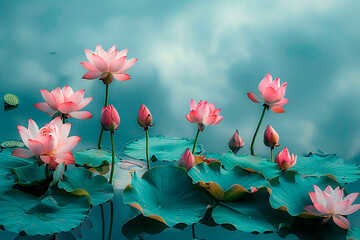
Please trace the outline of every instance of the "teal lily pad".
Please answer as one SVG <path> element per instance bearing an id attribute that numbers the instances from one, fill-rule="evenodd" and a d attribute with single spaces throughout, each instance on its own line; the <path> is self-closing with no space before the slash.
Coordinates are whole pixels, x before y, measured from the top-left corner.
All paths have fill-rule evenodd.
<path id="1" fill-rule="evenodd" d="M 348 240 L 359 240 L 360 238 L 360 226 L 356 227 L 355 227 L 348 230 L 346 238 Z"/>
<path id="2" fill-rule="evenodd" d="M 238 166 L 235 166 L 232 170 L 227 170 L 223 169 L 220 162 L 212 162 L 208 165 L 205 163 L 200 163 L 195 166 L 191 168 L 188 174 L 193 180 L 193 182 L 203 187 L 212 195 L 219 200 L 224 201 L 233 201 L 238 199 L 246 193 L 251 192 L 251 187 L 259 188 L 262 187 L 270 187 L 267 181 L 261 173 L 245 170 Z"/>
<path id="3" fill-rule="evenodd" d="M 104 176 L 99 175 L 91 177 L 92 173 L 88 170 L 81 167 L 79 167 L 74 169 L 66 171 L 64 174 L 63 179 L 58 182 L 58 186 L 59 188 L 76 195 L 83 196 L 81 195 L 87 196 L 91 205 L 96 206 L 103 204 L 107 202 L 112 199 L 114 195 L 112 186 Z"/>
<path id="4" fill-rule="evenodd" d="M 14 174 L 2 171 L 0 171 L 0 195 L 1 195 L 5 192 L 12 189 L 16 183 L 15 176 Z"/>
<path id="5" fill-rule="evenodd" d="M 36 160 L 37 159 L 33 158 L 26 159 L 13 156 L 11 154 L 14 149 L 12 148 L 6 148 L 2 150 L 0 154 L 0 169 L 3 171 L 12 172 L 12 169 L 21 167 L 28 166 L 34 163 Z"/>
<path id="6" fill-rule="evenodd" d="M 315 176 L 319 177 L 325 175 L 331 175 L 335 177 L 341 184 L 354 182 L 360 180 L 360 167 L 355 164 L 348 164 L 344 163 L 344 161 L 333 154 L 329 155 L 317 154 L 310 154 L 306 157 L 298 156 L 297 161 L 295 165 L 291 170 L 297 171 L 300 174 L 304 176 Z"/>
<path id="7" fill-rule="evenodd" d="M 270 160 L 263 158 L 255 156 L 249 155 L 235 155 L 230 151 L 229 150 L 221 159 L 221 161 L 225 168 L 229 170 L 233 168 L 233 167 L 237 165 L 245 169 L 249 169 L 260 172 L 264 175 L 266 179 L 270 179 L 279 176 L 281 172 L 277 164 L 275 163 L 270 162 Z"/>
<path id="8" fill-rule="evenodd" d="M 47 172 L 46 165 L 43 165 L 39 166 L 37 161 L 32 164 L 27 166 L 18 167 L 12 169 L 15 174 L 17 177 L 17 184 L 24 186 L 30 186 L 38 184 L 46 180 L 47 176 Z"/>
<path id="9" fill-rule="evenodd" d="M 149 153 L 152 161 L 178 161 L 184 151 L 188 148 L 192 149 L 195 140 L 185 138 L 171 137 L 163 136 L 153 136 L 149 138 Z M 139 138 L 141 139 L 136 139 L 128 143 L 122 150 L 128 157 L 139 160 L 146 160 L 146 153 L 145 146 L 146 142 L 145 138 Z M 195 155 L 200 155 L 204 153 L 204 151 L 201 145 L 197 144 Z"/>
<path id="10" fill-rule="evenodd" d="M 184 168 L 176 166 L 158 166 L 152 168 L 145 172 L 141 179 L 136 172 L 132 172 L 132 179 L 130 184 L 123 191 L 123 202 L 139 210 L 144 216 L 152 218 L 161 222 L 170 227 L 182 225 L 189 225 L 198 222 L 204 215 L 211 202 L 211 200 L 200 187 L 193 185 L 191 179 Z"/>
<path id="11" fill-rule="evenodd" d="M 253 194 L 245 194 L 243 198 L 239 201 L 233 202 L 220 202 L 212 211 L 212 216 L 215 222 L 227 229 L 232 230 L 239 230 L 250 233 L 266 233 L 275 232 L 279 229 L 285 226 L 290 226 L 293 221 L 293 217 L 289 216 L 286 212 L 274 209 L 270 205 L 268 200 L 269 198 L 269 194 L 266 188 L 262 188 Z"/>
<path id="12" fill-rule="evenodd" d="M 18 233 L 23 232 L 28 235 L 44 235 L 62 232 L 69 231 L 81 224 L 85 220 L 89 210 L 89 204 L 87 198 L 82 196 L 78 196 L 62 191 L 50 191 L 45 195 L 39 198 L 18 190 L 12 190 L 8 191 L 0 197 L 0 226 L 7 231 Z"/>
<path id="13" fill-rule="evenodd" d="M 325 189 L 329 184 L 333 189 L 341 185 L 338 182 L 332 178 L 328 176 L 316 177 L 303 177 L 299 174 L 293 171 L 284 171 L 282 175 L 277 178 L 270 181 L 271 194 L 270 199 L 270 203 L 273 208 L 287 211 L 290 215 L 295 216 L 301 216 L 308 217 L 313 215 L 308 213 L 304 209 L 305 206 L 313 205 L 309 195 L 309 192 L 314 192 L 314 188 L 313 185 L 317 185 L 321 189 Z"/>
<path id="14" fill-rule="evenodd" d="M 208 159 L 215 159 L 219 161 L 221 160 L 222 156 L 222 154 L 216 153 L 205 153 L 205 158 Z"/>
<path id="15" fill-rule="evenodd" d="M 53 180 L 50 184 L 50 187 L 56 186 L 58 182 L 62 179 L 65 169 L 65 162 L 63 162 L 57 166 L 53 174 Z"/>

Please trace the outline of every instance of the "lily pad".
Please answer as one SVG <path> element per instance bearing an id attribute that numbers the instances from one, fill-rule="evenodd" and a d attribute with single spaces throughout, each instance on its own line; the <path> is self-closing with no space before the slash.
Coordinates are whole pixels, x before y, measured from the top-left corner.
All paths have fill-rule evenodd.
<path id="1" fill-rule="evenodd" d="M 360 238 L 360 226 L 357 227 L 349 229 L 346 237 L 347 240 L 359 240 Z"/>
<path id="2" fill-rule="evenodd" d="M 153 136 L 149 138 L 149 152 L 150 156 L 153 161 L 178 161 L 184 151 L 188 148 L 192 149 L 194 143 L 193 139 L 163 136 L 159 135 L 160 136 Z M 146 142 L 145 138 L 140 138 L 132 141 L 123 147 L 122 151 L 128 156 L 134 159 L 141 160 L 146 160 L 146 153 L 145 146 Z M 200 155 L 204 153 L 202 146 L 198 144 L 196 148 L 195 155 Z"/>
<path id="3" fill-rule="evenodd" d="M 50 184 L 50 187 L 56 186 L 58 182 L 62 179 L 65 169 L 65 162 L 63 162 L 57 166 L 53 174 L 53 180 Z"/>
<path id="4" fill-rule="evenodd" d="M 102 175 L 108 173 L 110 169 L 110 165 L 112 161 L 112 153 L 109 151 L 102 149 L 88 149 L 86 150 L 82 150 L 75 153 L 74 156 L 76 164 L 83 166 L 87 168 L 91 171 L 94 172 L 98 172 Z M 121 160 L 118 155 L 115 155 L 115 162 L 120 162 Z"/>
<path id="5" fill-rule="evenodd" d="M 269 203 L 269 194 L 266 188 L 262 188 L 253 194 L 245 194 L 243 198 L 239 201 L 233 202 L 221 202 L 213 209 L 212 214 L 214 221 L 224 227 L 230 230 L 239 230 L 250 233 L 266 233 L 275 232 L 279 229 L 285 226 L 290 226 L 293 221 L 293 217 L 290 216 L 285 212 L 278 210 L 272 208 Z"/>
<path id="6" fill-rule="evenodd" d="M 19 147 L 23 147 L 25 146 L 23 142 L 15 140 L 7 140 L 9 141 L 5 141 L 0 144 L 1 148 L 10 148 Z"/>
<path id="7" fill-rule="evenodd" d="M 45 195 L 39 198 L 18 190 L 10 190 L 0 197 L 0 226 L 7 231 L 18 233 L 23 232 L 29 235 L 44 235 L 57 233 L 71 230 L 81 224 L 85 219 L 89 211 L 89 204 L 87 198 L 82 196 L 78 196 L 62 191 L 50 191 Z"/>
<path id="8" fill-rule="evenodd" d="M 255 156 L 249 155 L 235 155 L 230 151 L 229 151 L 222 157 L 221 161 L 225 168 L 229 170 L 233 168 L 233 167 L 237 165 L 245 169 L 249 169 L 260 172 L 264 175 L 266 179 L 270 179 L 279 176 L 281 172 L 279 169 L 278 165 L 275 163 L 270 162 L 270 160 L 263 158 Z"/>
<path id="9" fill-rule="evenodd" d="M 5 192 L 12 189 L 16 183 L 15 176 L 14 174 L 2 171 L 0 171 L 0 195 L 1 195 Z"/>
<path id="10" fill-rule="evenodd" d="M 37 162 L 34 162 L 33 164 L 12 169 L 15 174 L 17 177 L 17 184 L 24 186 L 30 186 L 35 185 L 44 181 L 47 177 L 47 172 L 46 165 L 43 165 L 39 166 Z"/>
<path id="11" fill-rule="evenodd" d="M 309 193 L 314 191 L 313 185 L 317 185 L 321 189 L 325 189 L 329 184 L 333 189 L 341 185 L 338 182 L 332 178 L 328 176 L 316 177 L 303 177 L 299 174 L 293 171 L 284 171 L 282 175 L 277 178 L 270 181 L 271 194 L 270 199 L 270 203 L 273 208 L 287 211 L 290 215 L 294 216 L 307 217 L 316 217 L 304 210 L 305 205 L 306 206 L 312 205 L 312 202 L 310 198 Z"/>
<path id="12" fill-rule="evenodd" d="M 0 169 L 3 171 L 12 172 L 12 169 L 26 166 L 33 164 L 36 160 L 35 158 L 31 158 L 27 159 L 16 157 L 11 155 L 11 152 L 14 150 L 10 148 L 6 148 L 2 150 L 0 154 Z"/>
<path id="13" fill-rule="evenodd" d="M 208 165 L 205 163 L 200 163 L 195 166 L 191 168 L 188 174 L 193 180 L 193 182 L 198 184 L 203 187 L 212 195 L 219 200 L 224 201 L 233 201 L 238 199 L 246 193 L 251 192 L 251 187 L 259 188 L 262 187 L 270 187 L 267 181 L 261 173 L 245 170 L 238 166 L 236 166 L 230 170 L 226 170 L 222 168 L 220 162 L 212 162 Z"/>
<path id="14" fill-rule="evenodd" d="M 76 195 L 83 196 L 87 196 L 91 205 L 96 206 L 103 204 L 107 202 L 112 199 L 114 195 L 112 186 L 104 176 L 99 175 L 92 177 L 90 176 L 92 175 L 90 171 L 84 168 L 79 167 L 74 169 L 65 172 L 62 180 L 57 183 L 59 188 Z"/>
<path id="15" fill-rule="evenodd" d="M 299 156 L 297 157 L 297 161 L 295 165 L 291 170 L 297 171 L 300 174 L 304 176 L 315 176 L 319 177 L 325 175 L 331 175 L 335 177 L 341 184 L 354 182 L 360 180 L 360 167 L 355 164 L 348 164 L 344 163 L 344 161 L 333 154 L 328 155 L 320 154 L 311 154 L 311 153 L 305 157 Z"/>
<path id="16" fill-rule="evenodd" d="M 193 185 L 191 179 L 184 168 L 176 166 L 158 166 L 152 168 L 145 172 L 141 179 L 136 172 L 132 172 L 131 182 L 123 191 L 123 202 L 139 210 L 144 216 L 152 218 L 161 222 L 170 227 L 178 225 L 189 225 L 198 222 L 204 215 L 211 202 L 211 200 L 200 187 Z"/>

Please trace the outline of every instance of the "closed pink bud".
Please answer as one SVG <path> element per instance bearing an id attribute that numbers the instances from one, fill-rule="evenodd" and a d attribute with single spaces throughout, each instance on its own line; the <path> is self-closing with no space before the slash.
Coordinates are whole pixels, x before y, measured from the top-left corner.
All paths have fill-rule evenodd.
<path id="1" fill-rule="evenodd" d="M 120 121 L 120 117 L 117 111 L 113 105 L 111 104 L 106 107 L 107 108 L 103 107 L 102 110 L 102 112 L 100 120 L 101 122 L 101 124 L 104 130 L 113 132 L 119 128 Z"/>
<path id="2" fill-rule="evenodd" d="M 279 166 L 282 170 L 286 170 L 291 168 L 292 167 L 296 164 L 297 156 L 293 154 L 292 153 L 290 157 L 290 154 L 288 150 L 286 146 L 282 151 L 278 152 L 275 158 L 275 161 Z"/>
<path id="3" fill-rule="evenodd" d="M 141 105 L 138 112 L 137 121 L 139 125 L 140 126 L 144 128 L 144 129 L 148 129 L 149 126 L 153 126 L 152 121 L 153 121 L 151 113 L 147 107 L 143 104 L 141 104 Z"/>
<path id="4" fill-rule="evenodd" d="M 244 143 L 240 136 L 238 132 L 238 130 L 236 130 L 229 142 L 229 144 L 228 142 L 229 147 L 234 154 L 236 154 L 244 145 Z"/>
<path id="5" fill-rule="evenodd" d="M 187 148 L 179 160 L 178 165 L 183 167 L 187 170 L 190 170 L 195 164 L 195 158 L 191 151 Z"/>
<path id="6" fill-rule="evenodd" d="M 269 125 L 267 125 L 267 126 L 264 133 L 264 144 L 269 147 L 276 147 L 279 141 L 279 136 L 277 132 Z"/>

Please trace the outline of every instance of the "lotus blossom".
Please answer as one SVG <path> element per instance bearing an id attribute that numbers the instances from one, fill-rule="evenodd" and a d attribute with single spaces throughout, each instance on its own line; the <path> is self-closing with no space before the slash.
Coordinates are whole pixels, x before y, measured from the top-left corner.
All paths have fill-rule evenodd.
<path id="1" fill-rule="evenodd" d="M 101 124 L 104 130 L 113 132 L 119 128 L 120 121 L 120 117 L 117 111 L 113 105 L 111 104 L 106 107 L 107 108 L 103 107 L 102 109 L 101 118 L 100 117 Z"/>
<path id="2" fill-rule="evenodd" d="M 147 128 L 152 126 L 155 124 L 152 124 L 153 119 L 151 113 L 147 107 L 143 104 L 141 104 L 141 105 L 138 112 L 137 119 L 138 124 L 145 129 L 149 129 Z"/>
<path id="3" fill-rule="evenodd" d="M 268 73 L 265 77 L 260 83 L 258 87 L 259 92 L 260 94 L 260 98 L 255 95 L 254 93 L 250 92 L 247 93 L 248 96 L 250 100 L 256 103 L 264 102 L 264 104 L 268 106 L 271 110 L 277 113 L 281 113 L 285 112 L 282 106 L 286 104 L 289 100 L 285 98 L 284 97 L 286 90 L 287 82 L 283 83 L 280 87 L 280 80 L 281 79 L 277 78 L 273 81 L 272 82 L 272 77 L 270 73 Z"/>
<path id="4" fill-rule="evenodd" d="M 310 213 L 321 216 L 325 217 L 324 222 L 326 222 L 332 217 L 333 221 L 340 227 L 344 229 L 350 229 L 350 223 L 344 216 L 351 214 L 360 209 L 360 204 L 356 204 L 352 205 L 355 200 L 360 193 L 352 193 L 344 197 L 344 189 L 337 188 L 333 189 L 330 185 L 326 187 L 325 191 L 322 191 L 318 186 L 314 185 L 315 192 L 309 192 L 310 197 L 312 201 L 313 205 L 307 206 L 303 208 Z"/>
<path id="5" fill-rule="evenodd" d="M 29 119 L 28 128 L 22 126 L 18 126 L 18 129 L 23 142 L 28 149 L 18 148 L 13 151 L 11 155 L 23 158 L 39 157 L 44 163 L 48 164 L 50 169 L 54 170 L 58 164 L 65 162 L 65 165 L 72 164 L 75 162 L 73 155 L 71 151 L 80 140 L 81 138 L 77 136 L 68 137 L 71 127 L 71 123 L 63 124 L 60 117 L 57 117 L 40 129 L 36 123 L 33 120 Z"/>
<path id="6" fill-rule="evenodd" d="M 187 148 L 179 160 L 178 165 L 183 167 L 187 170 L 190 170 L 195 164 L 195 158 L 191 151 Z"/>
<path id="7" fill-rule="evenodd" d="M 229 147 L 234 154 L 235 154 L 244 146 L 244 142 L 241 138 L 238 132 L 238 130 L 236 130 L 229 142 L 229 144 L 228 142 Z"/>
<path id="8" fill-rule="evenodd" d="M 201 100 L 198 104 L 192 99 L 191 102 L 190 106 L 190 110 L 191 110 L 189 114 L 186 114 L 186 119 L 190 122 L 194 123 L 198 123 L 198 128 L 201 132 L 202 131 L 204 130 L 206 125 L 215 125 L 222 121 L 223 117 L 224 116 L 219 116 L 220 110 L 222 109 L 215 109 L 215 105 L 214 103 L 210 104 L 206 100 L 205 102 Z"/>
<path id="9" fill-rule="evenodd" d="M 129 74 L 125 73 L 128 69 L 132 67 L 137 60 L 135 57 L 126 61 L 128 49 L 125 49 L 119 52 L 113 45 L 106 53 L 100 45 L 97 45 L 94 53 L 92 50 L 84 49 L 88 62 L 81 62 L 82 66 L 89 71 L 83 77 L 83 79 L 95 79 L 100 77 L 104 84 L 110 84 L 114 78 L 120 81 L 125 81 L 131 79 Z"/>
<path id="10" fill-rule="evenodd" d="M 279 140 L 279 136 L 278 134 L 272 126 L 268 125 L 267 126 L 264 133 L 264 144 L 269 147 L 275 147 L 279 146 L 278 144 Z"/>
<path id="11" fill-rule="evenodd" d="M 297 156 L 292 153 L 290 157 L 290 154 L 287 147 L 285 147 L 282 151 L 278 152 L 275 158 L 275 161 L 279 166 L 282 170 L 286 170 L 292 167 L 296 164 L 297 158 Z"/>

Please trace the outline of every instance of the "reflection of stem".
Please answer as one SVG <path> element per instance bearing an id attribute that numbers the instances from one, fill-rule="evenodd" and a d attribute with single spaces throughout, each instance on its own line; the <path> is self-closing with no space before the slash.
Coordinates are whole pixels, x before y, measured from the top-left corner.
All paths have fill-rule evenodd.
<path id="1" fill-rule="evenodd" d="M 146 138 L 146 154 L 147 162 L 147 166 L 148 170 L 150 168 L 149 153 L 148 145 L 149 139 L 148 130 L 145 130 Z"/>
<path id="2" fill-rule="evenodd" d="M 111 240 L 112 231 L 113 223 L 113 207 L 114 209 L 113 205 L 113 201 L 111 199 L 110 203 L 111 209 L 111 215 L 110 224 L 109 235 L 108 240 Z"/>
<path id="3" fill-rule="evenodd" d="M 273 153 L 274 147 L 271 147 L 271 162 L 275 161 L 273 159 Z"/>
<path id="4" fill-rule="evenodd" d="M 193 239 L 197 238 L 196 237 L 195 230 L 194 225 L 195 227 L 195 223 L 193 224 L 192 225 L 192 231 Z"/>
<path id="5" fill-rule="evenodd" d="M 102 223 L 102 240 L 106 239 L 105 238 L 105 224 L 104 213 L 104 209 L 102 205 L 99 207 L 101 207 L 101 211 Z"/>
<path id="6" fill-rule="evenodd" d="M 254 155 L 254 145 L 256 137 L 257 134 L 263 119 L 265 112 L 267 108 L 267 105 L 264 105 L 264 108 L 260 119 L 257 127 L 253 137 L 250 150 L 251 150 L 251 155 Z"/>
<path id="7" fill-rule="evenodd" d="M 114 140 L 114 137 L 113 139 L 114 132 L 111 132 L 111 137 L 112 153 L 112 165 L 111 170 L 110 179 L 109 181 L 111 185 L 112 183 L 114 171 L 114 167 L 115 155 Z"/>
<path id="8" fill-rule="evenodd" d="M 102 127 L 101 130 L 98 143 L 98 149 L 102 149 L 101 148 L 102 139 L 104 130 Z M 106 91 L 105 100 L 104 107 L 107 107 L 108 101 L 108 90 L 109 86 L 110 85 L 106 84 Z"/>
<path id="9" fill-rule="evenodd" d="M 194 142 L 192 153 L 194 154 L 195 152 L 197 141 L 200 131 L 198 128 L 197 132 Z"/>

